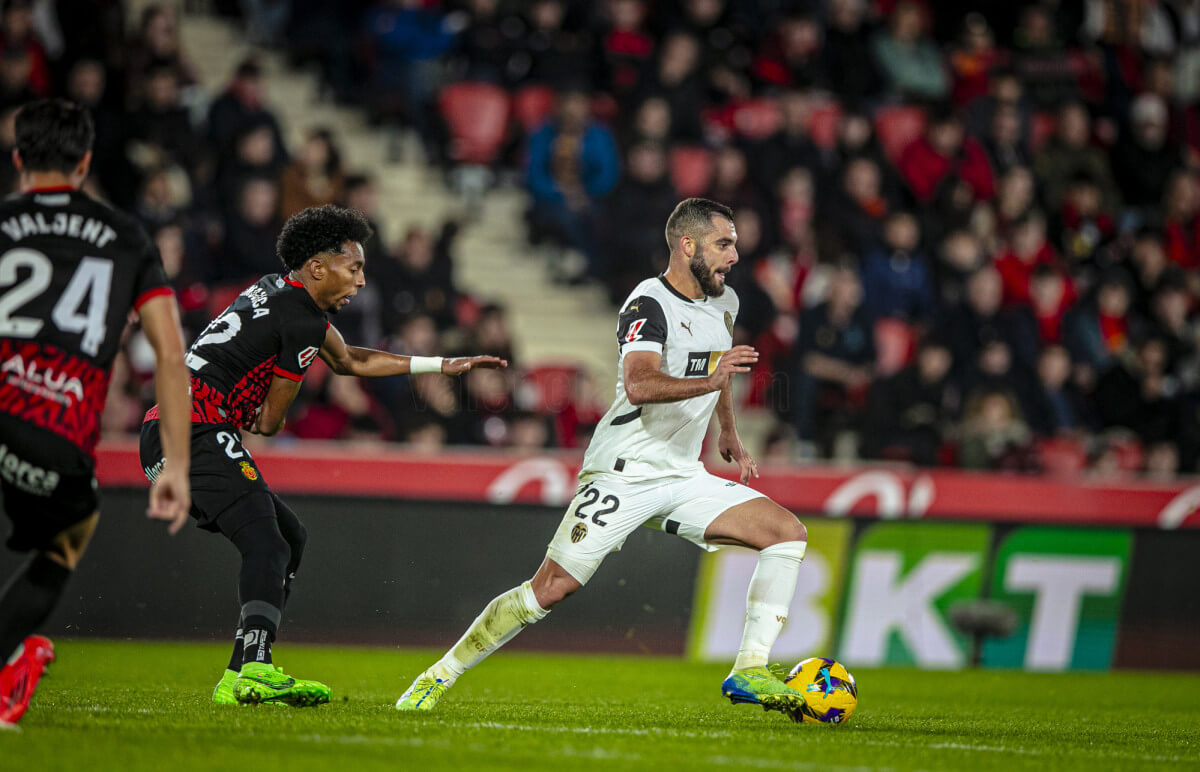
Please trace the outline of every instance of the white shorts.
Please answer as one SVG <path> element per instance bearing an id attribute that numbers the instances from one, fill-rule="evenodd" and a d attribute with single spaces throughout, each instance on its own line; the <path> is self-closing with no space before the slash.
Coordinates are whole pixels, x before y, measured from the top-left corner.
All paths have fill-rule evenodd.
<path id="1" fill-rule="evenodd" d="M 739 483 L 702 472 L 694 476 L 629 482 L 616 475 L 595 475 L 578 489 L 548 547 L 547 556 L 563 567 L 581 584 L 586 584 L 609 553 L 619 550 L 629 535 L 642 525 L 682 537 L 709 551 L 718 549 L 705 541 L 704 535 L 709 525 L 721 514 L 732 507 L 763 496 L 763 494 Z"/>

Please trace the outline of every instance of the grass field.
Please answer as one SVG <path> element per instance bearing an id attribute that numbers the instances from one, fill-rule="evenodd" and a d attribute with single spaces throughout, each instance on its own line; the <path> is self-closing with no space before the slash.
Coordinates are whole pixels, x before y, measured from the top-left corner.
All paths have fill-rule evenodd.
<path id="1" fill-rule="evenodd" d="M 462 679 L 438 710 L 429 714 L 398 714 L 391 706 L 412 677 L 436 656 L 428 651 L 281 646 L 276 659 L 297 676 L 321 679 L 334 687 L 334 703 L 314 709 L 214 706 L 207 699 L 227 653 L 220 646 L 160 643 L 59 641 L 59 659 L 41 685 L 19 733 L 0 732 L 0 770 L 53 770 L 334 769 L 345 772 L 404 767 L 426 770 L 528 769 L 599 769 L 1000 770 L 1036 768 L 1062 770 L 1200 768 L 1200 676 L 1140 673 L 1043 675 L 1004 672 L 926 673 L 910 670 L 856 671 L 861 703 L 851 724 L 839 727 L 794 724 L 781 715 L 722 701 L 717 688 L 726 669 L 655 658 L 576 657 L 502 653 Z"/>

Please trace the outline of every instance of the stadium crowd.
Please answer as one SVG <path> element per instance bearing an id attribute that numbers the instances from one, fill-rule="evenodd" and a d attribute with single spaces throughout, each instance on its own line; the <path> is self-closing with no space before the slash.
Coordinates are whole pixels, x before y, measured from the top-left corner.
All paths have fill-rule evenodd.
<path id="1" fill-rule="evenodd" d="M 746 389 L 745 402 L 776 414 L 762 458 L 861 457 L 989 469 L 1167 477 L 1199 470 L 1200 435 L 1200 1 L 700 0 L 462 0 L 228 2 L 216 9 L 242 18 L 251 40 L 319 65 L 327 95 L 417 132 L 431 161 L 447 168 L 483 165 L 523 180 L 530 193 L 529 238 L 578 252 L 586 268 L 563 280 L 601 282 L 617 303 L 637 280 L 666 266 L 661 223 L 679 197 L 703 194 L 735 208 L 741 263 L 729 278 L 742 300 L 736 336 L 764 354 Z M 127 40 L 122 3 L 8 0 L 0 20 L 0 137 L 11 146 L 13 110 L 32 95 L 62 94 L 90 106 L 97 122 L 95 191 L 138 216 L 156 237 L 193 334 L 248 278 L 278 269 L 272 243 L 284 218 L 305 207 L 335 200 L 381 218 L 375 179 L 343 166 L 333 126 L 290 148 L 263 98 L 267 83 L 256 60 L 246 60 L 220 94 L 205 93 L 180 43 L 173 12 L 152 5 Z M 390 379 L 369 387 L 351 379 L 309 378 L 288 432 L 301 438 L 373 437 L 432 446 L 473 443 L 521 448 L 580 446 L 602 407 L 583 383 L 552 403 L 530 396 L 531 374 L 479 371 L 459 387 L 436 377 Z M 348 339 L 417 355 L 467 350 L 513 357 L 504 309 L 463 293 L 452 281 L 456 222 L 435 232 L 413 227 L 398 245 L 377 239 L 368 246 L 372 284 L 336 321 Z M 135 338 L 110 400 L 107 426 L 118 432 L 138 424 L 150 365 Z"/>

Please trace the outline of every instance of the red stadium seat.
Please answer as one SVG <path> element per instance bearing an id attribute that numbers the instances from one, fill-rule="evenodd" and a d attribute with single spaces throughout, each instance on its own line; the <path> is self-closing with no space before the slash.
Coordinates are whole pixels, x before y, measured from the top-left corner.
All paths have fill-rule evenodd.
<path id="1" fill-rule="evenodd" d="M 670 158 L 670 178 L 678 194 L 683 197 L 700 196 L 708 189 L 713 172 L 714 160 L 710 151 L 701 147 L 673 147 Z"/>
<path id="2" fill-rule="evenodd" d="M 1071 438 L 1059 438 L 1045 438 L 1038 441 L 1036 447 L 1038 459 L 1043 472 L 1048 475 L 1060 477 L 1074 477 L 1080 475 L 1086 467 L 1087 461 L 1086 450 L 1082 441 Z"/>
<path id="3" fill-rule="evenodd" d="M 537 129 L 550 118 L 555 109 L 557 99 L 554 90 L 549 87 L 540 85 L 531 85 L 518 90 L 514 96 L 512 105 L 514 117 L 528 135 Z"/>
<path id="4" fill-rule="evenodd" d="M 510 110 L 510 100 L 506 90 L 490 84 L 471 82 L 458 82 L 445 87 L 439 95 L 439 108 L 451 134 L 450 155 L 454 160 L 463 163 L 488 165 L 494 160 L 505 138 Z"/>
<path id="5" fill-rule="evenodd" d="M 734 128 L 739 136 L 751 140 L 759 140 L 767 138 L 776 132 L 780 125 L 782 118 L 779 108 L 775 101 L 769 99 L 761 98 L 747 101 L 734 108 L 733 117 Z"/>
<path id="6" fill-rule="evenodd" d="M 877 136 L 888 159 L 895 162 L 906 147 L 923 134 L 926 124 L 926 115 L 923 109 L 917 106 L 898 105 L 880 108 L 875 114 L 874 120 Z"/>
<path id="7" fill-rule="evenodd" d="M 606 93 L 598 93 L 592 96 L 590 108 L 594 118 L 611 125 L 616 122 L 620 110 L 620 106 L 616 99 L 611 95 Z"/>
<path id="8" fill-rule="evenodd" d="M 559 413 L 574 402 L 575 397 L 576 381 L 580 374 L 580 368 L 577 364 L 553 362 L 536 365 L 525 372 L 521 381 L 522 396 L 527 402 L 528 407 L 535 412 L 553 414 Z"/>
<path id="9" fill-rule="evenodd" d="M 1040 112 L 1033 114 L 1031 125 L 1029 142 L 1031 150 L 1036 153 L 1044 146 L 1046 142 L 1053 134 L 1056 128 L 1057 122 L 1055 115 L 1051 113 Z"/>
<path id="10" fill-rule="evenodd" d="M 835 102 L 830 102 L 814 108 L 811 114 L 810 135 L 812 142 L 818 147 L 824 149 L 831 149 L 836 146 L 838 125 L 842 114 L 841 106 Z"/>
<path id="11" fill-rule="evenodd" d="M 874 328 L 874 336 L 876 348 L 876 367 L 879 374 L 886 377 L 899 371 L 910 361 L 915 348 L 917 335 L 914 329 L 906 323 L 895 319 L 883 318 L 876 322 Z"/>

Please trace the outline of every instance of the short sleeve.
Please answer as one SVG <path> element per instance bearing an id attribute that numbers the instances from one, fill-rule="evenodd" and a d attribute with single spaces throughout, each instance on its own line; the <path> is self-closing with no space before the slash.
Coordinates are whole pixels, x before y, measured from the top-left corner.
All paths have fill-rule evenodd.
<path id="1" fill-rule="evenodd" d="M 173 295 L 173 291 L 164 270 L 158 248 L 142 230 L 139 234 L 144 243 L 138 263 L 135 287 L 133 309 L 139 309 L 146 302 L 156 297 Z"/>
<path id="2" fill-rule="evenodd" d="M 622 354 L 634 351 L 649 351 L 661 354 L 667 337 L 667 325 L 664 311 L 658 301 L 649 296 L 640 296 L 631 300 L 620 314 L 618 326 L 618 341 Z"/>
<path id="3" fill-rule="evenodd" d="M 316 357 L 324 341 L 329 323 L 322 318 L 313 318 L 301 320 L 289 320 L 285 318 L 280 337 L 281 341 L 279 354 L 273 371 L 275 375 L 295 381 L 302 380 L 308 368 Z"/>

